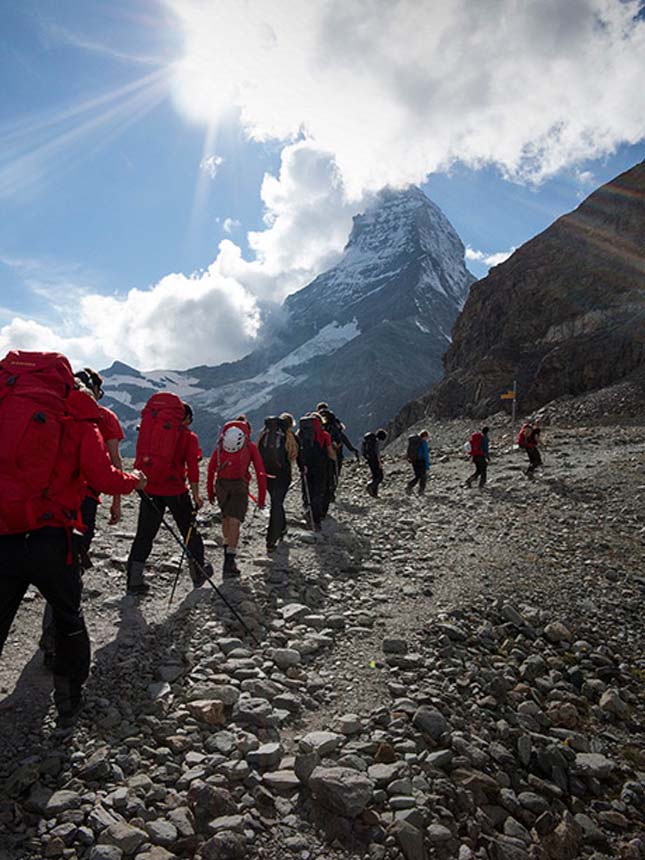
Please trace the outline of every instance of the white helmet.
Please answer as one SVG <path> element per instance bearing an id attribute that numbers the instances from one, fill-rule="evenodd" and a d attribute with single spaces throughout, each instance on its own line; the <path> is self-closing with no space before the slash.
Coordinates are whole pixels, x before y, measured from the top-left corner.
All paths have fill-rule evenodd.
<path id="1" fill-rule="evenodd" d="M 246 440 L 246 436 L 242 430 L 238 427 L 233 426 L 228 428 L 224 433 L 222 439 L 222 446 L 225 452 L 230 453 L 235 453 L 240 451 L 243 447 Z"/>

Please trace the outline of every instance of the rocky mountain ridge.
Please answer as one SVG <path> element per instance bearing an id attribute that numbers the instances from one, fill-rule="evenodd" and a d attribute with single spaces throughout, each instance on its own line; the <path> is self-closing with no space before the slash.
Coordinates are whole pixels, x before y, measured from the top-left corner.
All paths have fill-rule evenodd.
<path id="1" fill-rule="evenodd" d="M 206 449 L 214 442 L 221 423 L 244 411 L 256 427 L 265 415 L 287 410 L 299 416 L 322 398 L 331 402 L 355 437 L 373 425 L 383 423 L 409 398 L 421 393 L 441 377 L 441 357 L 449 344 L 452 325 L 474 279 L 465 267 L 463 243 L 439 208 L 415 186 L 402 191 L 384 190 L 367 212 L 357 216 L 340 263 L 285 300 L 286 324 L 269 326 L 255 351 L 240 361 L 213 367 L 200 366 L 184 371 L 158 371 L 142 373 L 117 361 L 105 373 L 106 404 L 117 410 L 131 442 L 142 406 L 155 390 L 171 390 L 190 400 L 196 414 L 195 425 Z"/>
<path id="2" fill-rule="evenodd" d="M 497 411 L 505 404 L 499 397 L 517 381 L 519 411 L 526 413 L 562 396 L 574 396 L 608 386 L 628 377 L 645 365 L 645 161 L 596 190 L 574 211 L 558 219 L 550 227 L 518 249 L 506 262 L 492 268 L 487 276 L 474 285 L 454 328 L 452 343 L 444 358 L 445 376 L 434 389 L 404 407 L 392 425 L 398 433 L 425 414 L 483 417 Z"/>

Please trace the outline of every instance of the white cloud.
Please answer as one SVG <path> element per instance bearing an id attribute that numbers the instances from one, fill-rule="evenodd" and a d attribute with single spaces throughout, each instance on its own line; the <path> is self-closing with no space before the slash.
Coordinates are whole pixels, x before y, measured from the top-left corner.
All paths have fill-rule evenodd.
<path id="1" fill-rule="evenodd" d="M 495 164 L 510 178 L 538 180 L 586 159 L 610 152 L 621 142 L 636 142 L 645 136 L 645 88 L 642 84 L 645 49 L 645 19 L 636 17 L 643 4 L 638 0 L 546 0 L 522 4 L 511 0 L 397 0 L 393 2 L 330 0 L 265 2 L 261 0 L 165 0 L 178 19 L 184 38 L 183 59 L 176 65 L 175 96 L 182 111 L 191 118 L 216 126 L 236 108 L 250 137 L 292 141 L 303 133 L 334 158 L 348 194 L 355 197 L 367 190 L 419 181 L 459 159 L 470 165 Z"/>
<path id="2" fill-rule="evenodd" d="M 516 249 L 513 245 L 508 251 L 496 252 L 488 254 L 479 250 L 475 250 L 469 246 L 466 247 L 465 257 L 467 261 L 479 262 L 490 268 L 490 267 L 498 265 L 506 261 Z"/>
<path id="3" fill-rule="evenodd" d="M 71 289 L 72 275 L 79 275 L 79 267 L 45 261 L 4 258 L 31 287 L 49 291 L 48 300 L 61 319 L 60 325 L 46 326 L 31 320 L 15 319 L 0 329 L 0 351 L 16 347 L 60 350 L 79 361 L 103 367 L 116 358 L 142 369 L 166 368 L 181 369 L 202 363 L 215 364 L 241 357 L 253 348 L 260 325 L 260 304 L 278 302 L 307 283 L 337 260 L 351 228 L 352 217 L 362 206 L 348 202 L 332 157 L 304 140 L 284 148 L 279 176 L 265 176 L 261 191 L 265 212 L 266 229 L 248 234 L 254 260 L 244 260 L 241 248 L 228 238 L 220 243 L 216 258 L 207 270 L 188 276 L 178 273 L 170 274 L 148 289 L 132 289 L 124 296 L 106 296 L 74 285 L 73 302 L 58 306 L 52 295 L 56 287 L 65 284 L 64 295 Z"/>
<path id="4" fill-rule="evenodd" d="M 228 217 L 223 221 L 222 227 L 225 233 L 230 234 L 236 229 L 240 227 L 241 223 L 239 220 Z"/>
<path id="5" fill-rule="evenodd" d="M 221 156 L 215 155 L 210 155 L 202 160 L 200 164 L 201 170 L 208 175 L 211 179 L 215 179 L 217 175 L 220 166 L 223 164 L 224 160 Z"/>

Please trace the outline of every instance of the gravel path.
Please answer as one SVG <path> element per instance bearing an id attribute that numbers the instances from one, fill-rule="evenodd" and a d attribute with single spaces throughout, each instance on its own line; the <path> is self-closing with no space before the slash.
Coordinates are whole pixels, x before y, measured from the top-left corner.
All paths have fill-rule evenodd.
<path id="1" fill-rule="evenodd" d="M 634 682 L 626 693 L 631 719 L 607 727 L 614 755 L 640 747 L 643 739 L 645 540 L 642 506 L 645 487 L 645 427 L 550 427 L 545 434 L 545 468 L 533 482 L 523 475 L 524 458 L 500 420 L 492 420 L 493 458 L 485 491 L 463 488 L 471 467 L 459 453 L 471 428 L 463 421 L 431 426 L 433 464 L 426 497 L 403 493 L 409 470 L 401 461 L 404 439 L 392 446 L 380 499 L 373 500 L 364 492 L 365 470 L 348 463 L 333 514 L 319 540 L 301 527 L 297 492 L 289 493 L 290 536 L 270 561 L 263 553 L 263 515 L 256 512 L 247 525 L 240 560 L 244 576 L 240 587 L 225 585 L 224 590 L 263 641 L 258 649 L 246 638 L 239 660 L 255 659 L 259 672 L 299 699 L 284 699 L 280 728 L 252 728 L 261 742 L 280 739 L 283 772 L 294 766 L 289 757 L 302 753 L 301 738 L 321 729 L 343 734 L 343 717 L 356 715 L 372 740 L 382 712 L 413 689 L 417 705 L 425 701 L 422 681 L 448 652 L 451 625 L 480 645 L 482 625 L 512 622 L 498 614 L 518 612 L 529 630 L 555 620 L 600 651 L 623 658 L 617 671 Z M 14 805 L 25 799 L 10 781 L 25 764 L 64 749 L 65 765 L 42 779 L 50 791 L 70 784 L 78 791 L 78 764 L 104 743 L 116 751 L 141 728 L 140 715 L 150 713 L 148 687 L 155 679 L 170 682 L 181 733 L 186 687 L 206 680 L 239 685 L 245 667 L 224 668 L 227 637 L 242 633 L 207 588 L 191 594 L 187 574 L 182 577 L 173 608 L 167 605 L 179 553 L 167 536 L 161 533 L 149 565 L 155 570 L 152 596 L 140 601 L 124 595 L 124 564 L 133 534 L 137 504 L 124 499 L 124 522 L 114 530 L 102 524 L 94 546 L 95 567 L 86 576 L 85 607 L 96 663 L 88 687 L 88 712 L 73 736 L 54 732 L 49 698 L 51 685 L 36 649 L 43 600 L 35 593 L 22 605 L 0 664 L 0 778 L 10 780 L 3 820 L 15 837 L 15 857 L 59 856 L 103 859 L 92 839 L 104 830 L 97 825 L 81 840 L 80 816 L 73 835 L 51 835 L 61 823 L 58 817 L 43 828 Z M 336 831 L 320 842 L 322 826 L 306 803 L 303 807 L 268 780 L 268 786 L 285 805 L 264 829 L 232 821 L 231 833 L 246 835 L 245 857 L 421 857 L 391 825 L 407 827 L 412 819 L 376 802 L 382 828 L 392 816 L 386 840 L 345 833 L 339 844 L 357 843 L 347 854 L 340 849 Z M 425 820 L 425 849 L 433 856 L 469 856 L 464 849 L 488 852 L 471 856 L 523 857 L 480 825 L 478 836 L 459 829 L 456 811 L 453 825 L 439 813 Z M 640 822 L 623 812 L 627 825 L 608 827 L 603 850 L 627 850 L 634 852 Z M 170 856 L 192 856 L 200 842 L 152 843 Z M 212 513 L 204 513 L 208 552 L 219 562 L 217 524 Z M 276 647 L 299 652 L 299 665 L 274 671 Z M 255 782 L 233 783 L 238 815 L 243 815 Z M 384 652 L 385 639 L 406 643 L 403 663 Z M 135 810 L 124 819 L 142 828 L 149 817 Z M 478 698 L 464 682 L 463 694 L 465 713 Z M 301 846 L 295 838 L 304 821 L 314 828 Z M 576 850 L 589 855 L 594 844 L 579 837 Z M 472 710 L 472 723 L 464 716 L 466 733 L 475 732 L 479 719 Z M 303 603 L 304 611 L 285 618 L 284 608 Z M 547 844 L 551 832 L 533 837 L 535 845 Z M 172 758 L 149 754 L 169 770 Z M 145 842 L 130 855 L 147 859 Z M 134 776 L 117 756 L 124 780 Z M 454 676 L 454 666 L 441 675 L 442 684 Z M 165 794 L 162 808 L 179 804 Z M 449 838 L 429 829 L 447 826 Z M 154 714 L 163 721 L 166 705 Z M 118 785 L 118 770 L 108 782 Z M 432 808 L 424 794 L 423 810 Z"/>

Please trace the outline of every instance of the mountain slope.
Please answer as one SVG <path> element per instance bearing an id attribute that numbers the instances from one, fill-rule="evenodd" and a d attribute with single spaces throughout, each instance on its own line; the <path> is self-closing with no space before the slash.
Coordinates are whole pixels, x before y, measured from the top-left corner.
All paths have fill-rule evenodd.
<path id="1" fill-rule="evenodd" d="M 504 263 L 492 269 L 472 290 L 453 331 L 453 342 L 444 359 L 446 375 L 440 384 L 417 403 L 407 404 L 393 427 L 399 432 L 429 410 L 441 416 L 484 416 L 500 410 L 500 397 L 517 379 L 520 411 L 530 411 L 561 395 L 575 395 L 615 383 L 645 363 L 645 161 L 593 192 L 576 210 L 562 217 L 542 233 L 521 247 Z"/>
<path id="2" fill-rule="evenodd" d="M 213 367 L 196 367 L 184 372 L 164 371 L 142 374 L 118 362 L 105 372 L 107 394 L 132 435 L 145 399 L 156 390 L 173 390 L 190 400 L 196 412 L 195 425 L 206 449 L 212 445 L 222 422 L 244 411 L 256 427 L 266 414 L 287 410 L 297 415 L 312 409 L 321 398 L 329 401 L 356 437 L 372 425 L 383 423 L 404 401 L 421 393 L 441 377 L 441 356 L 449 344 L 452 326 L 474 279 L 464 265 L 464 245 L 442 212 L 416 187 L 400 191 L 384 190 L 364 214 L 357 216 L 340 262 L 284 302 L 282 327 L 264 333 L 256 350 L 240 361 Z"/>

